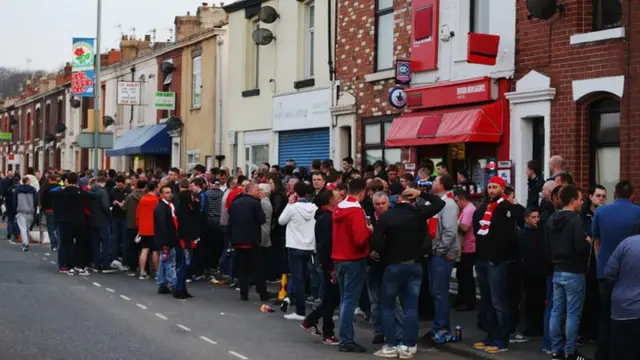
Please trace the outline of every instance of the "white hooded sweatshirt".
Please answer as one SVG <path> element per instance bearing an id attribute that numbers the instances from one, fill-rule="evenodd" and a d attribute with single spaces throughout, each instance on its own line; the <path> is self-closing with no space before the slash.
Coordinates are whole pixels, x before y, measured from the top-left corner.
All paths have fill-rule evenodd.
<path id="1" fill-rule="evenodd" d="M 286 247 L 294 249 L 303 250 L 315 251 L 315 214 L 317 210 L 317 205 L 304 201 L 300 201 L 295 203 L 287 205 L 278 219 L 279 224 L 286 227 Z"/>

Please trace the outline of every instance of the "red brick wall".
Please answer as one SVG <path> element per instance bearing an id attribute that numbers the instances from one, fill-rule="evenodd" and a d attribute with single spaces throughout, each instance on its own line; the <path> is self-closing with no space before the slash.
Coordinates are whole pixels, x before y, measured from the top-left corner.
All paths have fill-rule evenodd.
<path id="1" fill-rule="evenodd" d="M 568 162 L 569 170 L 573 173 L 579 186 L 588 187 L 590 170 L 590 124 L 588 116 L 590 102 L 611 94 L 591 94 L 577 103 L 573 101 L 572 80 L 625 75 L 625 84 L 624 95 L 621 101 L 621 155 L 620 178 L 632 180 L 636 184 L 640 184 L 640 144 L 637 139 L 640 135 L 640 97 L 638 91 L 640 87 L 640 21 L 640 2 L 624 1 L 621 21 L 629 40 L 616 39 L 584 44 L 570 45 L 570 35 L 592 31 L 592 2 L 581 0 L 566 0 L 567 12 L 561 16 L 557 14 L 551 20 L 543 21 L 527 18 L 528 12 L 524 1 L 517 1 L 516 70 L 516 81 L 533 69 L 551 78 L 551 86 L 556 89 L 556 97 L 552 104 L 551 119 L 551 155 L 562 155 Z M 631 141 L 627 138 L 627 134 L 631 135 Z M 629 3 L 633 4 L 629 12 Z"/>
<path id="2" fill-rule="evenodd" d="M 336 61 L 336 78 L 340 81 L 342 97 L 349 93 L 356 97 L 357 120 L 356 125 L 356 166 L 361 166 L 364 161 L 362 157 L 362 128 L 363 118 L 395 114 L 402 112 L 389 105 L 387 99 L 390 89 L 395 86 L 395 80 L 391 79 L 368 83 L 364 78 L 366 74 L 374 73 L 375 46 L 376 42 L 375 33 L 375 1 L 360 1 L 348 0 L 338 2 L 337 9 L 338 13 L 337 28 Z M 395 42 L 394 46 L 396 59 L 408 59 L 410 54 L 411 0 L 394 0 L 395 28 L 394 35 Z"/>
<path id="3" fill-rule="evenodd" d="M 182 53 L 183 49 L 179 48 L 158 57 L 158 71 L 157 75 L 158 79 L 158 91 L 164 91 L 164 82 L 165 76 L 161 69 L 161 64 L 165 61 L 172 59 L 174 69 L 172 75 L 172 79 L 170 91 L 176 92 L 176 109 L 172 113 L 173 115 L 180 116 L 181 103 L 180 99 L 181 89 L 182 65 Z M 167 116 L 167 111 L 158 110 L 157 113 L 157 121 Z"/>

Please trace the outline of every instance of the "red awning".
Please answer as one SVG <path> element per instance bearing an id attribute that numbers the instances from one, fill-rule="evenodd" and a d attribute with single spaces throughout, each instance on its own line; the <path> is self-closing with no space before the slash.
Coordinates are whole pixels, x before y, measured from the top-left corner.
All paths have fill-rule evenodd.
<path id="1" fill-rule="evenodd" d="M 404 147 L 473 142 L 481 142 L 496 143 L 500 141 L 503 130 L 503 101 L 497 101 L 490 104 L 472 107 L 444 109 L 436 112 L 428 110 L 408 113 L 394 119 L 384 145 L 391 147 Z"/>

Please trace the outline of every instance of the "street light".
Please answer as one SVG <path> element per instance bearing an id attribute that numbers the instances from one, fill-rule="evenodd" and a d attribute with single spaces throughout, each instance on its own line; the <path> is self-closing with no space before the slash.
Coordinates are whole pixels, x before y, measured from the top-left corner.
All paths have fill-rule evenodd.
<path id="1" fill-rule="evenodd" d="M 98 171 L 98 159 L 99 125 L 101 102 L 101 84 L 100 80 L 101 62 L 101 45 L 100 41 L 101 35 L 101 20 L 102 0 L 97 0 L 97 22 L 96 37 L 95 60 L 95 69 L 94 92 L 95 97 L 94 102 L 94 152 L 93 156 L 94 166 L 94 173 L 97 177 Z"/>

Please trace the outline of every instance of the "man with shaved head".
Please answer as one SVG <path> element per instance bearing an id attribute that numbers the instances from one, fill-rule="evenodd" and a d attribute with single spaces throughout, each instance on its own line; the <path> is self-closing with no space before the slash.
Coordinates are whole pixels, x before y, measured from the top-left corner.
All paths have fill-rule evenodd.
<path id="1" fill-rule="evenodd" d="M 566 167 L 566 163 L 562 156 L 558 155 L 554 155 L 556 156 L 552 156 L 549 160 L 549 170 L 550 178 L 546 180 L 555 180 L 557 176 L 563 173 L 567 172 L 565 168 Z"/>

